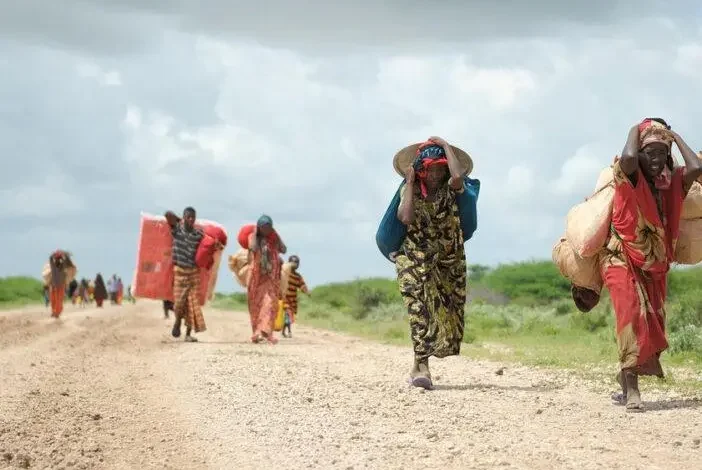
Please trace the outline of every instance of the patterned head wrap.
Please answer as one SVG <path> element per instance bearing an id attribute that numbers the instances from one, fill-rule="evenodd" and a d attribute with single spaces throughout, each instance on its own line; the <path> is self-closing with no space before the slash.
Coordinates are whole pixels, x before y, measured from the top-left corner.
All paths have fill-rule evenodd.
<path id="1" fill-rule="evenodd" d="M 647 146 L 654 143 L 659 143 L 663 144 L 667 147 L 669 152 L 668 159 L 660 175 L 654 177 L 654 185 L 659 189 L 664 190 L 669 188 L 672 180 L 672 169 L 673 163 L 670 151 L 674 138 L 669 126 L 652 119 L 644 119 L 639 125 L 639 149 L 642 150 Z"/>
<path id="2" fill-rule="evenodd" d="M 670 131 L 670 126 L 667 126 L 657 121 L 650 119 L 644 119 L 639 125 L 639 150 L 653 143 L 661 143 L 670 148 L 674 139 L 672 134 Z"/>
<path id="3" fill-rule="evenodd" d="M 272 218 L 267 215 L 263 215 L 258 219 L 257 223 L 257 227 L 261 227 L 265 225 L 271 225 L 272 227 L 273 223 Z"/>
<path id="4" fill-rule="evenodd" d="M 420 189 L 423 197 L 427 196 L 426 178 L 427 176 L 429 167 L 436 165 L 448 165 L 448 162 L 445 151 L 442 147 L 431 141 L 427 141 L 419 146 L 417 150 L 417 157 L 413 165 L 415 172 L 420 184 Z"/>

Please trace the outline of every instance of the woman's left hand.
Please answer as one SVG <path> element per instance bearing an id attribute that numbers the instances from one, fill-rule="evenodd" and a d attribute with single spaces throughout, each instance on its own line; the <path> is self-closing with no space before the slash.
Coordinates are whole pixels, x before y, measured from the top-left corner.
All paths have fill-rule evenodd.
<path id="1" fill-rule="evenodd" d="M 428 138 L 428 140 L 433 142 L 442 147 L 445 147 L 449 145 L 447 141 L 440 137 L 436 136 L 433 136 Z"/>

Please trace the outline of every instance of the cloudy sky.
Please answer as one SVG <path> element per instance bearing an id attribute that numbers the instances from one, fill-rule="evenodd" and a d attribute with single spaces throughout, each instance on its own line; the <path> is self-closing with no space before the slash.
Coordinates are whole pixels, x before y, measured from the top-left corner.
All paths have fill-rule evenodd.
<path id="1" fill-rule="evenodd" d="M 379 253 L 373 240 L 377 224 L 400 180 L 390 165 L 393 152 L 405 145 L 438 134 L 474 155 L 474 176 L 482 180 L 478 232 L 468 245 L 469 262 L 488 264 L 549 257 L 552 244 L 562 232 L 566 211 L 592 190 L 599 171 L 622 149 L 629 127 L 645 116 L 664 116 L 694 149 L 702 149 L 702 19 L 699 1 L 611 1 L 570 2 L 359 0 L 355 2 L 199 0 L 6 0 L 0 15 L 0 166 L 4 257 L 0 276 L 18 274 L 38 276 L 50 250 L 61 246 L 72 250 L 82 275 L 116 272 L 129 280 L 135 264 L 140 212 L 159 213 L 193 204 L 199 216 L 225 224 L 233 240 L 240 225 L 253 221 L 263 212 L 270 214 L 291 250 L 301 255 L 303 273 L 312 285 L 373 275 L 392 276 L 393 268 Z M 219 289 L 234 290 L 233 281 L 223 265 Z"/>

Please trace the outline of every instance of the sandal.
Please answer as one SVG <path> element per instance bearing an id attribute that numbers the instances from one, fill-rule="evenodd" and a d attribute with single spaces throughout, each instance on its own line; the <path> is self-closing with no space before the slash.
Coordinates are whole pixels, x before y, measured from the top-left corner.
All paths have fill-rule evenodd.
<path id="1" fill-rule="evenodd" d="M 198 339 L 194 337 L 187 335 L 186 336 L 184 340 L 186 342 L 198 342 Z"/>

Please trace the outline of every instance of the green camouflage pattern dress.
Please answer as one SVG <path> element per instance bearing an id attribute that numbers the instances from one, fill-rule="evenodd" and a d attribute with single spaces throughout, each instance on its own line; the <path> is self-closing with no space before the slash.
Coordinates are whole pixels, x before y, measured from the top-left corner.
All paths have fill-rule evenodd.
<path id="1" fill-rule="evenodd" d="M 434 356 L 440 358 L 459 354 L 464 332 L 464 311 L 466 299 L 467 269 L 462 233 L 456 199 L 457 192 L 447 185 L 445 189 L 441 189 L 434 202 L 427 201 L 420 195 L 416 195 L 414 200 L 415 220 L 407 229 L 407 234 L 396 260 L 396 266 L 400 291 L 408 311 L 412 339 L 416 359 L 424 359 Z"/>

